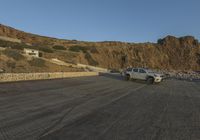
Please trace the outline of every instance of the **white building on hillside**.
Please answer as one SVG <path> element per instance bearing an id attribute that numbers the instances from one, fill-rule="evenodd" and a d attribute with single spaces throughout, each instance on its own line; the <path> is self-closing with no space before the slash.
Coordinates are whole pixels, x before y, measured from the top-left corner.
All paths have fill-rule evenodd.
<path id="1" fill-rule="evenodd" d="M 25 54 L 33 57 L 39 57 L 39 51 L 38 50 L 30 49 L 26 49 L 25 47 L 24 52 Z"/>

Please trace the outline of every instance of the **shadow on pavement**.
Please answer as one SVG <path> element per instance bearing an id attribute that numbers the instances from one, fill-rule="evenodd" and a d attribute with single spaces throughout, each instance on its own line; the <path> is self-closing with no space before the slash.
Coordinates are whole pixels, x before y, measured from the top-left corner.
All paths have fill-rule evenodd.
<path id="1" fill-rule="evenodd" d="M 99 73 L 99 76 L 103 76 L 109 78 L 111 78 L 117 80 L 124 80 L 124 78 L 120 75 L 122 74 L 116 73 Z"/>
<path id="2" fill-rule="evenodd" d="M 133 82 L 143 84 L 147 84 L 147 82 L 142 80 L 131 80 L 129 81 L 125 80 L 125 79 L 121 74 L 117 73 L 99 73 L 99 76 L 103 76 L 109 78 L 122 81 L 127 82 Z"/>

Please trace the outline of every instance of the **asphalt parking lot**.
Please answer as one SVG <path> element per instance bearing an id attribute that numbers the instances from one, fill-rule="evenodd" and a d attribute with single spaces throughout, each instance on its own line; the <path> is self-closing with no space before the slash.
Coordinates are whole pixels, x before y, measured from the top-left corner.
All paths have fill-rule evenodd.
<path id="1" fill-rule="evenodd" d="M 34 140 L 38 139 L 43 140 L 200 140 L 200 82 L 192 82 L 177 80 L 167 80 L 160 84 L 148 85 L 144 82 L 134 81 L 123 81 L 119 76 L 115 76 L 103 75 L 105 76 L 75 78 L 24 82 L 8 83 L 0 84 L 0 140 Z"/>

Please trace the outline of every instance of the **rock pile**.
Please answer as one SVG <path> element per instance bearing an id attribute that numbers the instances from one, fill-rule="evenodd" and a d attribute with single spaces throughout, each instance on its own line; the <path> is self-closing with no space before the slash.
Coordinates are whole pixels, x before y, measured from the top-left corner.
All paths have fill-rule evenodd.
<path id="1" fill-rule="evenodd" d="M 200 72 L 196 71 L 161 71 L 159 72 L 163 74 L 167 76 L 165 77 L 172 78 L 173 78 L 181 80 L 200 80 Z"/>

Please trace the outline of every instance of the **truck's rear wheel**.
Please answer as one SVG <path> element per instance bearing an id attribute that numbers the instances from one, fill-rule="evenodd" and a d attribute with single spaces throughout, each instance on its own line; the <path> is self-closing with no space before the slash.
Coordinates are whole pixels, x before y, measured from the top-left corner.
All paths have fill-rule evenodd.
<path id="1" fill-rule="evenodd" d="M 126 75 L 125 78 L 126 81 L 129 81 L 130 79 L 130 75 Z"/>

